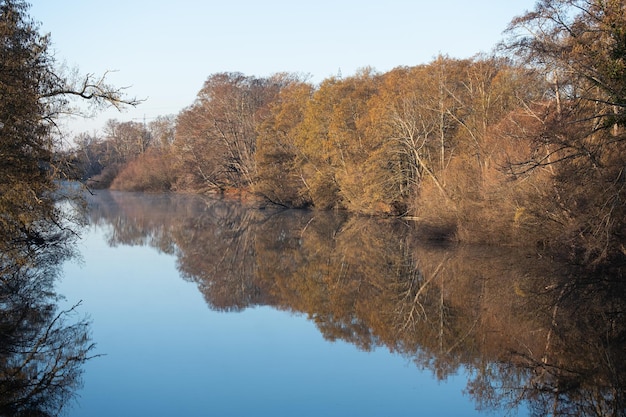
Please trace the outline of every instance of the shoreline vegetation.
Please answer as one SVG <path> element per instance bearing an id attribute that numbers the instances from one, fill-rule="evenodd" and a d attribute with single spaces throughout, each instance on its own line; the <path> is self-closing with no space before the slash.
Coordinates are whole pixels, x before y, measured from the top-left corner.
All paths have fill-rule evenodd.
<path id="1" fill-rule="evenodd" d="M 279 73 L 264 79 L 239 73 L 219 73 L 209 76 L 193 103 L 175 116 L 164 116 L 150 123 L 108 121 L 101 138 L 82 133 L 76 139 L 76 147 L 65 155 L 75 172 L 89 187 L 129 191 L 215 193 L 291 208 L 346 210 L 356 214 L 417 218 L 435 237 L 469 243 L 534 246 L 575 263 L 594 267 L 623 264 L 626 258 L 625 233 L 626 93 L 626 17 L 621 2 L 539 1 L 534 10 L 513 19 L 496 53 L 461 60 L 442 55 L 423 65 L 396 68 L 383 74 L 366 67 L 350 77 L 331 77 L 314 86 L 299 74 Z"/>
<path id="2" fill-rule="evenodd" d="M 530 357 L 525 344 L 520 361 L 531 365 L 530 395 L 553 407 L 562 394 L 574 393 L 558 410 L 571 415 L 570 405 L 590 414 L 605 410 L 606 400 L 623 410 L 623 268 L 626 262 L 626 11 L 623 1 L 577 0 L 539 0 L 534 10 L 513 20 L 498 54 L 456 59 L 441 55 L 428 64 L 380 73 L 366 68 L 349 77 L 332 77 L 315 86 L 297 74 L 277 74 L 263 79 L 232 72 L 210 75 L 194 102 L 178 115 L 161 117 L 149 124 L 109 121 L 102 136 L 78 135 L 73 149 L 65 150 L 58 122 L 61 115 L 78 114 L 86 103 L 91 110 L 140 104 L 101 77 L 64 69 L 49 50 L 50 38 L 29 15 L 26 0 L 0 0 L 0 300 L 0 415 L 59 415 L 82 386 L 82 366 L 94 356 L 89 319 L 75 316 L 80 303 L 62 309 L 55 285 L 64 263 L 76 257 L 81 228 L 88 222 L 88 202 L 76 188 L 62 188 L 70 180 L 79 180 L 92 187 L 149 192 L 214 193 L 244 200 L 252 196 L 265 204 L 299 209 L 334 210 L 345 219 L 313 225 L 302 216 L 294 225 L 312 233 L 286 240 L 280 228 L 264 229 L 251 222 L 226 222 L 221 215 L 182 217 L 179 246 L 191 259 L 179 261 L 186 276 L 206 280 L 207 301 L 228 307 L 257 294 L 256 283 L 290 294 L 323 294 L 328 285 L 336 294 L 351 293 L 358 308 L 379 306 L 380 321 L 365 308 L 359 319 L 385 331 L 407 329 L 409 339 L 441 328 L 429 341 L 444 340 L 444 311 L 453 325 L 449 347 L 472 342 L 468 332 L 477 321 L 456 320 L 454 303 L 445 304 L 451 272 L 460 270 L 459 308 L 479 312 L 481 294 L 519 296 L 520 308 L 532 307 L 531 292 L 554 300 L 530 309 L 529 329 L 544 328 L 523 337 L 545 337 L 545 355 Z M 385 232 L 375 216 L 418 218 L 424 234 L 440 240 L 534 248 L 528 252 L 518 286 L 507 265 L 482 264 L 495 287 L 513 284 L 487 293 L 476 278 L 476 252 L 455 260 L 414 244 L 421 236 Z M 532 269 L 551 257 L 563 258 L 569 263 L 558 271 L 564 276 L 540 274 L 534 279 Z M 477 383 L 469 388 L 489 401 L 499 401 L 490 384 Z M 506 360 L 484 370 L 499 372 L 507 382 L 517 375 Z M 508 331 L 512 326 L 495 304 L 484 298 L 488 321 L 503 316 Z M 297 299 L 296 311 L 314 311 L 308 299 Z M 394 323 L 388 303 L 409 319 Z M 331 320 L 342 305 L 327 297 Z M 223 263 L 224 247 L 233 247 L 231 263 Z M 576 318 L 571 325 L 559 325 L 560 317 Z M 365 303 L 362 291 L 370 291 L 375 302 Z M 598 354 L 582 356 L 578 344 Z M 350 254 L 355 254 L 354 268 L 345 268 Z M 172 250 L 172 240 L 160 240 L 165 250 Z M 372 216 L 369 223 L 347 213 Z M 267 222 L 286 222 L 285 217 L 271 216 Z M 608 320 L 602 326 L 592 321 L 595 316 Z M 359 255 L 375 261 L 369 269 Z M 305 210 L 280 213 L 315 215 Z M 259 218 L 272 212 L 252 210 Z M 594 376 L 588 385 L 579 377 Z"/>
<path id="3" fill-rule="evenodd" d="M 181 223 L 172 229 L 181 239 L 155 240 L 167 251 L 179 245 L 181 273 L 199 283 L 212 306 L 236 308 L 259 294 L 298 302 L 289 309 L 326 313 L 330 337 L 341 337 L 342 323 L 380 330 L 380 340 L 399 328 L 407 331 L 405 341 L 419 347 L 419 335 L 453 348 L 481 346 L 483 333 L 470 334 L 483 311 L 488 332 L 494 319 L 508 337 L 524 342 L 517 362 L 529 365 L 527 398 L 540 400 L 538 411 L 623 411 L 623 270 L 626 263 L 626 4 L 622 1 L 578 0 L 540 0 L 533 11 L 513 19 L 498 53 L 459 60 L 442 55 L 427 64 L 379 73 L 368 67 L 347 78 L 332 77 L 315 86 L 298 74 L 277 74 L 263 79 L 232 72 L 210 75 L 194 102 L 176 116 L 165 116 L 147 124 L 109 120 L 102 136 L 78 135 L 71 150 L 65 149 L 58 122 L 61 115 L 80 114 L 84 104 L 94 111 L 111 106 L 119 108 L 140 104 L 101 77 L 62 69 L 49 49 L 50 39 L 30 17 L 26 0 L 0 0 L 0 275 L 0 415 L 59 415 L 82 386 L 83 365 L 95 355 L 89 319 L 75 316 L 80 302 L 63 309 L 54 287 L 64 263 L 76 257 L 80 230 L 88 220 L 88 202 L 75 188 L 63 189 L 68 180 L 79 180 L 92 187 L 145 192 L 211 193 L 290 208 L 336 211 L 343 219 L 312 225 L 304 215 L 315 215 L 314 211 L 285 211 L 306 234 L 286 239 L 273 215 L 262 223 L 234 221 L 226 209 L 179 219 L 168 210 L 165 215 Z M 437 240 L 505 246 L 525 257 L 512 268 L 485 263 L 478 269 L 475 252 L 457 252 L 458 260 L 424 245 L 423 235 Z M 510 387 L 520 374 L 505 361 L 480 367 Z M 487 402 L 506 401 L 485 378 L 467 388 Z M 527 336 L 509 329 L 520 311 L 531 316 Z M 419 218 L 416 236 L 402 224 L 383 217 Z M 547 275 L 533 270 L 552 256 L 569 262 L 550 262 Z M 490 300 L 515 300 L 515 308 L 508 313 Z M 528 355 L 528 346 L 543 338 L 537 356 Z M 466 308 L 474 313 L 467 322 L 454 312 Z M 327 310 L 314 310 L 311 299 L 326 301 Z M 273 214 L 268 210 L 241 211 L 243 216 Z M 361 310 L 353 315 L 339 297 Z M 395 222 L 402 233 L 378 225 Z M 449 291 L 455 278 L 460 284 L 454 292 Z M 529 301 L 532 294 L 540 296 L 539 304 Z M 367 221 L 347 213 L 372 216 Z M 443 323 L 454 325 L 446 335 Z M 603 408 L 607 401 L 620 408 Z M 133 225 L 124 232 L 142 231 Z M 591 348 L 584 355 L 579 346 Z"/>

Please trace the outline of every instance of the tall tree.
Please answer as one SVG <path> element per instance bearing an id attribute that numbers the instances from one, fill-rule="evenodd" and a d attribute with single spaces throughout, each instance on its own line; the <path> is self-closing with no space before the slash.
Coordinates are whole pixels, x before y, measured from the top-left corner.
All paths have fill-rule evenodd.
<path id="1" fill-rule="evenodd" d="M 126 122 L 119 122 L 116 120 L 109 120 L 105 126 L 103 139 L 106 143 L 107 155 L 106 153 L 107 165 L 114 164 L 122 164 L 133 160 L 146 151 L 152 142 L 152 137 L 146 126 L 142 123 L 130 121 Z"/>
<path id="2" fill-rule="evenodd" d="M 378 196 L 370 196 L 367 188 L 369 181 L 380 181 L 380 178 L 375 178 L 367 175 L 369 167 L 367 162 L 370 155 L 379 148 L 378 138 L 368 135 L 368 128 L 370 124 L 368 102 L 377 92 L 379 75 L 368 67 L 357 72 L 354 76 L 343 79 L 337 85 L 335 100 L 329 120 L 328 133 L 332 148 L 335 162 L 334 175 L 340 190 L 339 194 L 343 206 L 352 211 L 372 213 L 377 210 Z"/>
<path id="3" fill-rule="evenodd" d="M 40 100 L 42 91 L 48 91 L 56 86 L 56 80 L 46 79 L 49 59 L 45 52 L 49 41 L 47 37 L 37 34 L 34 23 L 26 17 L 27 4 L 17 1 L 5 1 L 0 4 L 0 160 L 0 176 L 3 180 L 0 185 L 0 235 L 4 236 L 0 253 L 12 253 L 18 243 L 38 242 L 41 237 L 35 225 L 41 218 L 55 223 L 58 215 L 50 199 L 40 199 L 43 195 L 52 191 L 55 186 L 48 175 L 52 156 L 52 144 L 49 140 L 49 125 L 41 121 L 48 112 L 46 104 Z"/>
<path id="4" fill-rule="evenodd" d="M 452 79 L 449 69 L 464 64 L 450 59 L 441 57 L 431 64 L 409 68 L 397 68 L 384 75 L 378 95 L 372 103 L 370 112 L 375 121 L 378 133 L 386 144 L 386 150 L 389 160 L 397 161 L 394 169 L 392 189 L 398 190 L 400 196 L 407 196 L 411 191 L 420 188 L 425 180 L 432 182 L 444 197 L 449 200 L 442 174 L 450 158 L 452 142 L 458 124 L 450 115 L 456 105 L 449 92 L 455 88 L 451 85 L 459 78 Z"/>
<path id="5" fill-rule="evenodd" d="M 72 326 L 64 322 L 70 312 L 58 312 L 55 305 L 54 282 L 62 262 L 73 255 L 73 216 L 57 204 L 64 194 L 58 182 L 58 161 L 55 157 L 57 122 L 60 115 L 72 111 L 74 98 L 86 99 L 95 106 L 137 104 L 137 100 L 124 98 L 121 90 L 108 86 L 103 78 L 71 78 L 58 71 L 53 58 L 48 51 L 49 36 L 39 34 L 38 26 L 28 15 L 29 4 L 22 0 L 0 0 L 0 415 L 57 415 L 80 384 L 80 366 L 88 359 L 93 346 L 90 341 L 88 323 L 82 320 Z"/>
<path id="6" fill-rule="evenodd" d="M 191 187 L 223 190 L 230 187 L 245 188 L 253 184 L 257 174 L 255 157 L 256 149 L 256 129 L 267 113 L 267 107 L 275 98 L 281 86 L 280 80 L 275 78 L 261 78 L 249 77 L 239 73 L 218 73 L 209 77 L 198 94 L 195 103 L 180 114 L 177 121 L 176 139 L 174 146 L 182 164 L 192 171 L 189 181 Z"/>
<path id="7" fill-rule="evenodd" d="M 56 71 L 55 61 L 48 51 L 50 37 L 39 33 L 38 26 L 28 15 L 29 4 L 22 0 L 2 0 L 0 4 L 0 167 L 0 234 L 3 238 L 0 242 L 0 254 L 22 258 L 30 250 L 40 249 L 50 244 L 61 242 L 67 231 L 63 223 L 63 214 L 55 204 L 57 185 L 55 181 L 55 162 L 53 156 L 55 145 L 53 128 L 59 115 L 70 109 L 71 97 L 80 97 L 92 101 L 96 106 L 134 104 L 138 101 L 125 99 L 121 90 L 110 87 L 101 79 L 94 83 L 91 76 L 86 77 L 77 85 Z"/>
<path id="8" fill-rule="evenodd" d="M 626 5 L 620 0 L 545 0 L 538 2 L 534 10 L 513 20 L 509 29 L 511 36 L 507 46 L 517 53 L 526 63 L 542 70 L 548 80 L 552 82 L 552 101 L 540 107 L 533 107 L 533 117 L 541 122 L 529 139 L 534 143 L 534 152 L 526 159 L 510 166 L 518 174 L 547 166 L 554 174 L 554 184 L 541 195 L 543 204 L 541 211 L 560 225 L 560 234 L 566 237 L 566 247 L 573 248 L 572 257 L 596 263 L 626 256 L 623 240 L 626 235 L 626 210 L 623 202 L 626 197 L 626 176 L 624 170 L 626 163 L 626 135 L 623 130 L 626 123 Z"/>
<path id="9" fill-rule="evenodd" d="M 361 132 L 367 111 L 366 102 L 374 94 L 376 75 L 370 69 L 366 69 L 347 79 L 332 78 L 324 81 L 314 93 L 305 110 L 301 125 L 296 138 L 296 145 L 302 152 L 302 167 L 303 177 L 308 185 L 313 204 L 318 208 L 324 209 L 333 207 L 353 209 L 358 212 L 363 205 L 361 191 L 362 164 L 372 147 Z"/>
<path id="10" fill-rule="evenodd" d="M 512 20 L 508 30 L 510 37 L 505 46 L 517 54 L 526 63 L 540 69 L 552 84 L 554 111 L 558 113 L 558 117 L 576 123 L 589 121 L 583 134 L 569 138 L 555 137 L 547 139 L 552 143 L 561 145 L 536 163 L 543 164 L 580 157 L 594 158 L 606 142 L 614 142 L 616 139 L 586 140 L 600 131 L 610 130 L 617 135 L 618 128 L 626 123 L 626 5 L 620 0 L 544 0 L 537 3 L 535 10 Z"/>
<path id="11" fill-rule="evenodd" d="M 269 116 L 258 126 L 258 138 L 256 158 L 258 173 L 258 178 L 255 185 L 255 191 L 268 200 L 276 204 L 291 207 L 306 207 L 312 203 L 307 184 L 302 172 L 303 153 L 296 145 L 296 139 L 304 116 L 304 112 L 313 93 L 313 86 L 305 82 L 295 80 L 281 89 L 277 99 L 270 107 Z"/>

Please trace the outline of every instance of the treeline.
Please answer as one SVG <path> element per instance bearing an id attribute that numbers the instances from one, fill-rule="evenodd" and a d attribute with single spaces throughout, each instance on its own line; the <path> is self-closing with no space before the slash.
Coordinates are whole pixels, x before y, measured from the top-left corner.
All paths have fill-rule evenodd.
<path id="1" fill-rule="evenodd" d="M 233 190 L 245 190 L 276 204 L 294 208 L 343 209 L 364 214 L 417 216 L 428 219 L 442 236 L 454 235 L 465 240 L 491 239 L 491 229 L 511 235 L 518 207 L 510 199 L 513 190 L 502 169 L 508 158 L 525 156 L 516 137 L 494 134 L 492 129 L 527 102 L 541 101 L 548 88 L 534 73 L 513 65 L 509 59 L 492 57 L 458 60 L 441 56 L 427 65 L 397 68 L 384 74 L 365 69 L 351 77 L 327 79 L 317 87 L 292 74 L 278 74 L 268 78 L 258 78 L 237 73 L 214 74 L 206 81 L 195 103 L 175 117 L 148 123 L 110 121 L 105 128 L 103 138 L 80 135 L 74 155 L 75 162 L 91 186 L 140 191 L 229 192 Z M 493 213 L 493 221 L 479 238 L 470 227 L 486 208 Z"/>
<path id="2" fill-rule="evenodd" d="M 145 161 L 149 155 L 154 155 L 170 146 L 174 138 L 175 116 L 163 116 L 146 123 L 142 123 L 134 121 L 122 122 L 115 120 L 109 120 L 105 125 L 101 135 L 82 133 L 74 138 L 74 147 L 62 158 L 65 162 L 65 174 L 72 178 L 87 182 L 91 188 L 108 188 L 123 168 L 128 169 L 128 165 L 140 157 Z M 170 188 L 171 184 L 160 177 L 156 171 L 149 172 L 151 179 L 139 178 L 142 189 L 165 190 Z"/>
<path id="3" fill-rule="evenodd" d="M 92 144 L 80 143 L 75 155 L 87 155 L 93 148 L 114 150 L 115 162 L 101 166 L 116 171 L 102 184 L 124 190 L 217 192 L 248 191 L 278 205 L 297 208 L 340 209 L 371 215 L 416 216 L 436 236 L 484 243 L 535 244 L 557 248 L 579 263 L 615 262 L 624 258 L 624 169 L 626 165 L 623 126 L 626 119 L 626 21 L 620 2 L 549 0 L 538 3 L 535 10 L 512 21 L 501 54 L 460 60 L 442 56 L 425 65 L 397 68 L 383 74 L 367 68 L 348 78 L 332 77 L 316 86 L 293 74 L 278 74 L 263 79 L 234 72 L 210 75 L 193 104 L 171 120 L 168 139 L 144 144 L 139 135 L 127 140 L 128 148 L 113 146 L 116 135 Z"/>

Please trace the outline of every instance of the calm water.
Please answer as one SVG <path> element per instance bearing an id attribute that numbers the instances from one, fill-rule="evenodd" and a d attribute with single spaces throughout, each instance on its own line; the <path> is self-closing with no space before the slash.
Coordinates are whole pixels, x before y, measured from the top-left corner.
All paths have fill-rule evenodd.
<path id="1" fill-rule="evenodd" d="M 421 241 L 412 224 L 397 221 L 350 217 L 336 213 L 247 209 L 238 204 L 198 197 L 100 192 L 90 199 L 90 222 L 79 245 L 83 261 L 68 263 L 57 288 L 69 306 L 82 299 L 79 311 L 89 315 L 97 356 L 84 366 L 83 387 L 67 412 L 71 416 L 404 416 L 435 415 L 442 416 L 560 414 L 596 409 L 623 413 L 624 328 L 622 303 L 605 299 L 615 288 L 579 291 L 568 281 L 560 280 L 564 270 L 530 253 L 479 248 L 446 248 Z M 598 315 L 610 320 L 598 324 Z M 586 299 L 585 309 L 577 296 Z M 571 323 L 572 314 L 581 319 Z"/>

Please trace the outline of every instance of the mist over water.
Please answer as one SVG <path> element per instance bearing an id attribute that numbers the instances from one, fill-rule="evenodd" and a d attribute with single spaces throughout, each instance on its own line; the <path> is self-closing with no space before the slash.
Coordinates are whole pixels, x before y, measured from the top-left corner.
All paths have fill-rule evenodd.
<path id="1" fill-rule="evenodd" d="M 478 415 L 510 411 L 522 415 L 546 413 L 587 415 L 592 408 L 623 413 L 623 367 L 623 335 L 621 286 L 606 277 L 575 277 L 574 270 L 533 255 L 494 247 L 447 247 L 421 239 L 413 224 L 397 220 L 349 216 L 345 213 L 258 209 L 227 200 L 165 194 L 99 192 L 90 199 L 90 224 L 82 240 L 83 265 L 68 264 L 58 290 L 69 300 L 80 299 L 93 321 L 93 337 L 102 356 L 85 365 L 85 386 L 71 415 L 172 415 L 406 415 Z"/>

